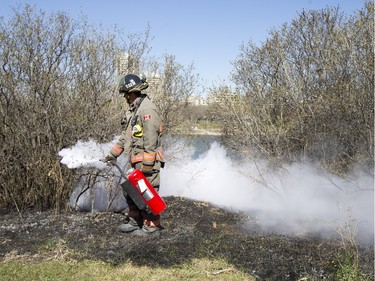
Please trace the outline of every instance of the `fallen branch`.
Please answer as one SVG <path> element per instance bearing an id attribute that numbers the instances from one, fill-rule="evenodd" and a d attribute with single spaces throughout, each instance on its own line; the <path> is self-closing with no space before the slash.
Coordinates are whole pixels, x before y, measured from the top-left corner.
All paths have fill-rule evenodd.
<path id="1" fill-rule="evenodd" d="M 207 273 L 207 275 L 215 276 L 222 273 L 230 271 L 232 271 L 235 269 L 232 267 L 229 268 L 221 270 L 215 272 Z"/>

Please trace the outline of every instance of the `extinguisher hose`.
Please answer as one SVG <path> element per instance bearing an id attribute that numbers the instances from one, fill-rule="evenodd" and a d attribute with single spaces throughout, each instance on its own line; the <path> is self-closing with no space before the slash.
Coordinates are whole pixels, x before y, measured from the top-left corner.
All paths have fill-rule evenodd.
<path id="1" fill-rule="evenodd" d="M 115 166 L 119 171 L 121 175 L 124 179 L 128 179 L 127 178 L 124 172 L 121 168 L 117 163 L 114 163 L 113 166 Z"/>

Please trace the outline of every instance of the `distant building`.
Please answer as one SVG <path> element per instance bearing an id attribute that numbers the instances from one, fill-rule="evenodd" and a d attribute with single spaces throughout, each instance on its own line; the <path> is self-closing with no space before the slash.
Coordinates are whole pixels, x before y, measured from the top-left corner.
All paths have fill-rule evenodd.
<path id="1" fill-rule="evenodd" d="M 133 57 L 126 53 L 124 53 L 120 55 L 120 57 L 118 61 L 117 71 L 118 75 L 122 75 L 130 73 L 139 73 L 139 61 L 138 61 Z"/>
<path id="2" fill-rule="evenodd" d="M 224 104 L 231 100 L 233 101 L 237 99 L 238 99 L 238 95 L 233 92 L 228 88 L 225 88 L 220 91 L 212 92 L 208 95 L 207 99 L 207 103 L 210 104 Z"/>
<path id="3" fill-rule="evenodd" d="M 201 97 L 200 97 L 193 95 L 188 98 L 188 103 L 195 106 L 207 106 L 207 104 L 206 100 Z"/>
<path id="4" fill-rule="evenodd" d="M 153 91 L 161 91 L 162 81 L 163 83 L 161 75 L 157 73 L 148 73 L 150 74 L 145 74 L 146 79 L 149 84 L 149 87 L 153 89 Z"/>

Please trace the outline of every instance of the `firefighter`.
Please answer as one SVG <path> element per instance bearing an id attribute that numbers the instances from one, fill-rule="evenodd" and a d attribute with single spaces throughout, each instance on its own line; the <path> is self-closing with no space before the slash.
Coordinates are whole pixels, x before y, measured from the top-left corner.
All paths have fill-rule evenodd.
<path id="1" fill-rule="evenodd" d="M 123 153 L 129 154 L 130 158 L 129 168 L 140 169 L 158 193 L 160 184 L 160 169 L 165 166 L 162 154 L 162 125 L 161 118 L 156 107 L 147 94 L 141 92 L 149 87 L 145 78 L 142 79 L 138 76 L 134 74 L 128 74 L 121 78 L 119 84 L 119 93 L 123 95 L 129 107 L 121 123 L 124 127 L 120 138 L 112 147 L 104 160 L 112 165 L 116 163 L 117 158 Z M 139 209 L 131 198 L 124 192 L 125 197 L 129 208 L 127 221 L 119 226 L 119 230 L 126 233 L 132 232 L 137 235 L 145 236 L 152 235 L 159 235 L 161 227 L 160 216 Z"/>

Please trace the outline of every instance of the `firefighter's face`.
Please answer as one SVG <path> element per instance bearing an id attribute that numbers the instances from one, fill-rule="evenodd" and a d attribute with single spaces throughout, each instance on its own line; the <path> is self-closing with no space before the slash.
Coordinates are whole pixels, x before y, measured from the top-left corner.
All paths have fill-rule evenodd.
<path id="1" fill-rule="evenodd" d="M 136 97 L 134 93 L 130 93 L 126 92 L 124 93 L 124 97 L 129 105 L 133 103 Z"/>
<path id="2" fill-rule="evenodd" d="M 124 94 L 124 98 L 126 99 L 127 103 L 129 103 L 130 93 L 126 92 Z"/>

